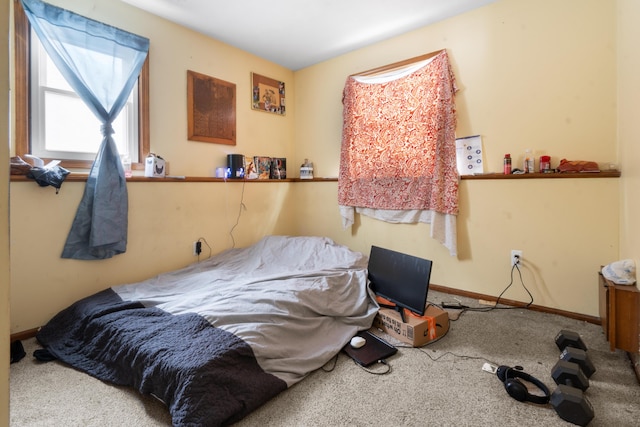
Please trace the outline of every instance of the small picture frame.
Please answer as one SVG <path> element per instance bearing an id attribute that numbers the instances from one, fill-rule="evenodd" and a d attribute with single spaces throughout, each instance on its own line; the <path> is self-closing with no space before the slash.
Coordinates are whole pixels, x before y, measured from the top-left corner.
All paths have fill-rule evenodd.
<path id="1" fill-rule="evenodd" d="M 252 100 L 251 101 L 252 109 L 280 115 L 285 115 L 286 111 L 285 92 L 285 83 L 271 78 L 266 77 L 256 73 L 251 73 Z"/>

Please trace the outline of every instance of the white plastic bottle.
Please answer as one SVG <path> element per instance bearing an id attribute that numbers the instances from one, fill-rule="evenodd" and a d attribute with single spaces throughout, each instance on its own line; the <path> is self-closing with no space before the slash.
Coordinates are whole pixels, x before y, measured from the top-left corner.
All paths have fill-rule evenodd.
<path id="1" fill-rule="evenodd" d="M 525 152 L 524 160 L 523 165 L 523 172 L 526 173 L 534 173 L 534 159 L 532 153 L 530 149 L 526 149 Z"/>
<path id="2" fill-rule="evenodd" d="M 313 179 L 313 163 L 308 161 L 308 159 L 305 159 L 303 164 L 301 165 L 300 172 L 300 179 Z"/>
<path id="3" fill-rule="evenodd" d="M 130 157 L 127 155 L 120 155 L 124 171 L 124 174 L 126 178 L 132 177 L 132 163 Z"/>

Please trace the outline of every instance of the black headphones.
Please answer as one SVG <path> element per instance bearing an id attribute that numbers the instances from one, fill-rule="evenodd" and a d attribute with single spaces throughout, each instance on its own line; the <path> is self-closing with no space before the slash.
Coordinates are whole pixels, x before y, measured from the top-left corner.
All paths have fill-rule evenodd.
<path id="1" fill-rule="evenodd" d="M 496 373 L 498 377 L 504 384 L 505 389 L 510 396 L 519 401 L 526 401 L 538 404 L 547 404 L 550 399 L 550 391 L 546 385 L 534 377 L 522 371 L 520 367 L 514 368 L 502 365 L 498 367 Z M 544 392 L 544 396 L 534 395 L 529 393 L 527 387 L 517 378 L 520 378 L 535 385 Z"/>

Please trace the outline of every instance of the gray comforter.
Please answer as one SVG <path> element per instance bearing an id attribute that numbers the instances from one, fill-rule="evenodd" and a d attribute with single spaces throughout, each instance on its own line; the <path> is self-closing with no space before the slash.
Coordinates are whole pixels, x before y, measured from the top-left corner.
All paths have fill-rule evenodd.
<path id="1" fill-rule="evenodd" d="M 215 426 L 236 422 L 271 398 L 329 361 L 357 331 L 369 328 L 377 311 L 367 286 L 367 257 L 325 238 L 270 236 L 247 248 L 229 250 L 200 263 L 141 282 L 111 288 L 77 302 L 54 317 L 38 334 L 38 339 L 45 348 L 65 363 L 106 381 L 135 387 L 142 393 L 155 395 L 167 403 L 175 426 Z"/>

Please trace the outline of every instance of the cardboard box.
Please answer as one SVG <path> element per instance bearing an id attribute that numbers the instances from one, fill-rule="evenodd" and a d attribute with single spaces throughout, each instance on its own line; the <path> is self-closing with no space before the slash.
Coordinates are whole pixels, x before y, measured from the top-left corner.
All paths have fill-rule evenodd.
<path id="1" fill-rule="evenodd" d="M 165 160 L 161 157 L 151 152 L 145 159 L 145 177 L 165 177 Z"/>
<path id="2" fill-rule="evenodd" d="M 419 317 L 409 313 L 405 313 L 405 317 L 406 323 L 403 323 L 399 312 L 393 309 L 381 308 L 374 319 L 373 326 L 379 328 L 391 336 L 399 340 L 412 345 L 414 347 L 422 346 L 433 340 L 442 336 L 449 330 L 449 322 L 448 313 L 444 310 L 430 304 L 425 311 L 425 316 Z"/>

